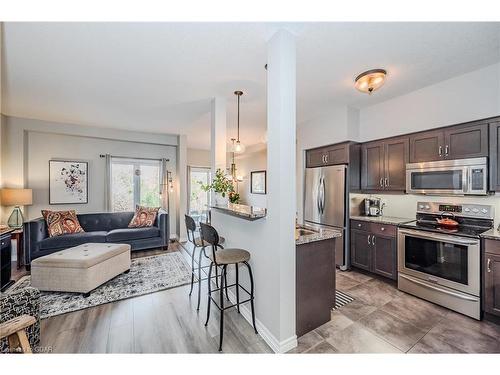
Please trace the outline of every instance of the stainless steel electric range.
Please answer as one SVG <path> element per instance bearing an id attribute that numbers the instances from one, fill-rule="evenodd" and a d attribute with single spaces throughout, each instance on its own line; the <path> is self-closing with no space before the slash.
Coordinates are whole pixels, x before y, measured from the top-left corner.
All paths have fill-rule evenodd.
<path id="1" fill-rule="evenodd" d="M 404 291 L 474 318 L 480 319 L 481 302 L 480 295 L 480 234 L 492 228 L 494 216 L 494 207 L 487 205 L 438 203 L 434 202 L 417 202 L 417 208 L 416 221 L 401 225 L 398 231 L 398 288 Z M 454 228 L 441 226 L 436 220 L 444 218 L 452 219 L 458 224 Z"/>

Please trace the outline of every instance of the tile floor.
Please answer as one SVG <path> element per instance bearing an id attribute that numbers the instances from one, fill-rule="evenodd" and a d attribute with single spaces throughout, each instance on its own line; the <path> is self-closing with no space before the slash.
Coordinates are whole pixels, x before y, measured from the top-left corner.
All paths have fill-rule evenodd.
<path id="1" fill-rule="evenodd" d="M 356 300 L 332 313 L 332 321 L 299 338 L 297 347 L 291 353 L 500 353 L 500 326 L 486 321 L 480 322 L 397 290 L 396 283 L 385 279 L 356 271 L 343 272 L 337 271 L 337 288 L 351 295 Z"/>

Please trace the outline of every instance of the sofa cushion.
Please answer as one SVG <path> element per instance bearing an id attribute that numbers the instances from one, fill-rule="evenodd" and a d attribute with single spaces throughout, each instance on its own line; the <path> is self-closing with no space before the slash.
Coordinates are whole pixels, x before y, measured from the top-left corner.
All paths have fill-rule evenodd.
<path id="1" fill-rule="evenodd" d="M 148 227 L 152 227 L 156 220 L 156 217 L 160 207 L 149 207 L 137 205 L 135 213 L 128 226 L 130 228 Z"/>
<path id="2" fill-rule="evenodd" d="M 96 243 L 102 243 L 106 242 L 107 231 L 96 231 L 94 232 L 86 232 L 60 235 L 60 236 L 46 238 L 39 242 L 41 250 L 48 249 L 55 249 L 66 248 L 76 246 L 81 244 L 93 242 Z"/>
<path id="3" fill-rule="evenodd" d="M 49 236 L 52 237 L 59 236 L 64 234 L 68 234 L 79 233 L 84 232 L 83 228 L 81 227 L 75 211 L 76 210 L 63 211 L 59 211 L 41 210 L 42 214 L 46 222 L 48 230 Z"/>
<path id="4" fill-rule="evenodd" d="M 156 237 L 160 237 L 160 230 L 156 227 L 148 227 L 144 228 L 130 228 L 118 229 L 112 230 L 107 234 L 106 239 L 107 242 L 135 240 Z"/>

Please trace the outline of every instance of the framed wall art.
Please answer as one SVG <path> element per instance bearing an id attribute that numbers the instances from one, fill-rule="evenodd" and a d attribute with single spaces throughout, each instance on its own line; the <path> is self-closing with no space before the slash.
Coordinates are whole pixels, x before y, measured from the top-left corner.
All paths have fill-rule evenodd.
<path id="1" fill-rule="evenodd" d="M 78 161 L 54 160 L 49 160 L 49 204 L 84 204 L 88 203 L 88 162 Z"/>
<path id="2" fill-rule="evenodd" d="M 265 170 L 263 171 L 252 171 L 251 174 L 251 193 L 254 194 L 266 194 L 266 172 Z"/>

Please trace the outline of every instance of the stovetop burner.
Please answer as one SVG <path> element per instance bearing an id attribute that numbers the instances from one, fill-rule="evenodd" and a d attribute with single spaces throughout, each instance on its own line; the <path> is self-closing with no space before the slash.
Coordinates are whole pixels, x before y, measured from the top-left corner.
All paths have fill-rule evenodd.
<path id="1" fill-rule="evenodd" d="M 483 226 L 463 225 L 461 224 L 457 227 L 452 229 L 438 225 L 440 224 L 425 220 L 417 220 L 412 222 L 400 225 L 402 227 L 410 229 L 414 229 L 427 231 L 440 233 L 453 235 L 470 237 L 477 238 L 484 232 L 490 229 L 493 226 Z"/>
<path id="2" fill-rule="evenodd" d="M 400 225 L 401 227 L 453 235 L 477 238 L 484 232 L 492 228 L 494 215 L 493 207 L 483 205 L 461 204 L 452 204 L 432 202 L 418 202 L 417 207 L 417 213 L 415 221 Z M 436 222 L 441 218 L 451 218 L 459 223 L 458 227 L 453 228 L 442 226 Z"/>

